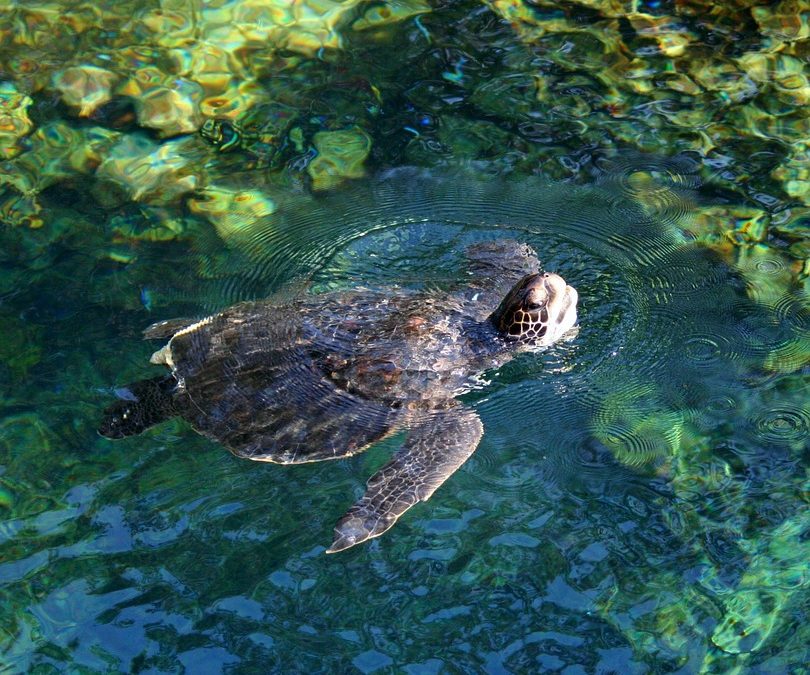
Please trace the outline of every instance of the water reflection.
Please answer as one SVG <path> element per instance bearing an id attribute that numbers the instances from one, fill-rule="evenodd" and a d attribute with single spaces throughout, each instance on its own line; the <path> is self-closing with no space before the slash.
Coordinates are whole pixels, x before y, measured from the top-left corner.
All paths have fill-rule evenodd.
<path id="1" fill-rule="evenodd" d="M 5 612 L 0 631 L 0 660 L 12 670 L 252 670 L 559 671 L 785 672 L 806 662 L 808 364 L 807 297 L 807 13 L 795 2 L 592 2 L 314 3 L 144 3 L 29 2 L 6 2 L 0 20 L 0 515 L 0 592 Z M 336 558 L 323 556 L 323 535 L 403 439 L 397 435 L 346 461 L 279 468 L 240 462 L 181 423 L 169 421 L 136 442 L 112 444 L 97 437 L 98 416 L 118 386 L 147 376 L 153 346 L 139 339 L 145 325 L 171 316 L 203 316 L 244 300 L 345 290 L 361 284 L 443 292 L 470 279 L 460 254 L 468 245 L 505 236 L 526 242 L 580 291 L 582 322 L 577 339 L 489 371 L 463 399 L 487 427 L 478 450 L 432 499 L 384 539 Z M 403 164 L 445 168 L 422 175 L 402 171 L 352 187 L 351 182 Z"/>
<path id="2" fill-rule="evenodd" d="M 90 345 L 69 337 L 81 323 L 104 316 L 98 304 L 55 319 L 61 330 L 47 332 L 43 352 L 57 351 L 73 381 L 51 366 L 35 369 L 27 397 L 47 382 L 60 406 L 3 420 L 5 521 L 2 575 L 13 615 L 4 652 L 15 668 L 68 661 L 93 669 L 173 668 L 177 664 L 256 664 L 281 669 L 347 663 L 369 671 L 393 662 L 422 672 L 454 661 L 513 670 L 539 663 L 590 667 L 652 657 L 680 668 L 758 648 L 791 627 L 804 583 L 800 574 L 802 517 L 794 496 L 808 427 L 806 404 L 787 375 L 757 376 L 771 351 L 790 337 L 798 320 L 784 307 L 779 321 L 749 295 L 738 274 L 675 227 L 679 183 L 668 180 L 652 191 L 667 190 L 666 200 L 640 203 L 609 176 L 592 188 L 530 182 L 479 182 L 460 176 L 396 172 L 347 192 L 292 200 L 219 262 L 230 275 L 194 287 L 194 270 L 172 267 L 171 258 L 143 261 L 181 283 L 162 286 L 161 317 L 279 286 L 294 294 L 390 284 L 441 291 L 466 278 L 462 251 L 472 243 L 512 236 L 537 248 L 545 268 L 557 270 L 581 292 L 581 327 L 575 340 L 540 353 L 526 353 L 487 376 L 463 401 L 477 411 L 487 428 L 478 452 L 441 490 L 385 539 L 333 558 L 321 555 L 334 518 L 403 439 L 395 437 L 355 458 L 335 463 L 273 468 L 237 461 L 181 424 L 167 423 L 135 442 L 111 445 L 92 430 L 112 386 L 147 374 L 150 348 L 138 340 L 148 310 L 142 306 L 93 329 Z M 91 347 L 102 367 L 89 377 L 82 365 Z M 63 399 L 67 391 L 82 402 L 69 417 Z M 781 658 L 791 659 L 801 645 L 788 642 Z M 600 645 L 583 654 L 582 635 Z M 54 313 L 31 298 L 32 312 Z M 690 183 L 682 199 L 688 205 L 695 186 Z M 751 596 L 758 585 L 771 600 Z M 243 274 L 243 260 L 257 263 Z"/>

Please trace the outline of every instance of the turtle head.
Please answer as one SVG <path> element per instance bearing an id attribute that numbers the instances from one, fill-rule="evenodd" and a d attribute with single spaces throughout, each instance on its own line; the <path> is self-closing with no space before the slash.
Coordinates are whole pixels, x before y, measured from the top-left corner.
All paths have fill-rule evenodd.
<path id="1" fill-rule="evenodd" d="M 551 273 L 533 273 L 522 278 L 510 291 L 489 319 L 505 339 L 512 341 L 541 346 L 553 344 L 566 332 L 575 325 L 577 317 L 576 308 L 578 297 L 577 291 L 566 283 L 561 276 Z"/>

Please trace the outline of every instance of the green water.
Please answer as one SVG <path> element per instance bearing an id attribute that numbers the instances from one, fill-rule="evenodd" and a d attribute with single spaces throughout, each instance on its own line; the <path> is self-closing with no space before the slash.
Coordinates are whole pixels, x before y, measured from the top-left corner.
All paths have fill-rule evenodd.
<path id="1" fill-rule="evenodd" d="M 306 3 L 290 14 L 281 2 L 0 2 L 0 535 L 0 670 L 11 672 L 801 673 L 810 661 L 808 545 L 808 305 L 808 15 L 798 3 L 586 2 Z M 351 459 L 294 466 L 265 465 L 237 459 L 178 420 L 117 443 L 99 437 L 95 428 L 119 386 L 160 372 L 147 361 L 157 345 L 139 339 L 145 325 L 174 316 L 201 316 L 244 299 L 364 286 L 445 289 L 465 280 L 464 247 L 503 236 L 524 241 L 580 292 L 580 328 L 575 340 L 516 358 L 464 397 L 486 426 L 478 451 L 428 501 L 413 508 L 384 536 L 340 554 L 325 555 L 333 525 L 403 438 L 398 435 Z"/>

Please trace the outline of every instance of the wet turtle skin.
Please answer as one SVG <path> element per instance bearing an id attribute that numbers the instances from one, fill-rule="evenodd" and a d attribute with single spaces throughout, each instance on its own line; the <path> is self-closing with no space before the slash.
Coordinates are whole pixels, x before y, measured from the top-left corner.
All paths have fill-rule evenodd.
<path id="1" fill-rule="evenodd" d="M 204 435 L 223 444 L 239 457 L 285 464 L 349 457 L 399 429 L 409 430 L 402 449 L 368 481 L 366 493 L 336 524 L 332 553 L 385 533 L 408 508 L 426 499 L 468 458 L 480 441 L 484 428 L 476 413 L 455 398 L 476 386 L 479 374 L 507 362 L 518 350 L 548 346 L 568 334 L 576 321 L 577 292 L 558 275 L 538 272 L 539 263 L 531 248 L 510 240 L 479 244 L 467 250 L 473 282 L 451 293 L 362 288 L 289 300 L 240 303 L 203 320 L 169 320 L 147 328 L 145 338 L 170 338 L 167 344 L 153 355 L 151 362 L 168 366 L 171 374 L 132 384 L 123 390 L 124 398 L 108 408 L 99 432 L 112 439 L 136 434 L 163 420 L 179 415 Z"/>

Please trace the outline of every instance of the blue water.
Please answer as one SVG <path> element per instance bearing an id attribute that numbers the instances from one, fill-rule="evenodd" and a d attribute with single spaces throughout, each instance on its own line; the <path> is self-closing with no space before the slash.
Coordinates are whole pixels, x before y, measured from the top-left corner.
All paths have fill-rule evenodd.
<path id="1" fill-rule="evenodd" d="M 793 146 L 804 113 L 777 75 L 799 56 L 807 37 L 783 35 L 752 10 L 731 29 L 736 3 L 721 4 L 711 20 L 671 3 L 645 3 L 652 16 L 677 16 L 676 32 L 689 38 L 685 54 L 661 55 L 634 13 L 566 3 L 522 6 L 519 22 L 504 3 L 439 3 L 371 30 L 350 29 L 366 8 L 344 15 L 321 51 L 294 37 L 284 46 L 252 47 L 230 77 L 254 83 L 258 103 L 224 129 L 241 140 L 229 148 L 195 131 L 167 131 L 142 111 L 150 93 L 112 87 L 112 99 L 84 114 L 56 85 L 66 67 L 93 64 L 125 78 L 150 62 L 169 71 L 170 49 L 195 49 L 165 26 L 185 16 L 201 44 L 226 46 L 202 2 L 195 16 L 178 6 L 131 3 L 87 13 L 74 3 L 62 2 L 68 20 L 55 24 L 33 4 L 15 3 L 0 21 L 0 79 L 31 100 L 1 99 L 20 130 L 24 107 L 32 128 L 5 142 L 0 187 L 0 662 L 7 672 L 800 673 L 810 659 L 808 648 L 808 458 L 806 204 L 790 179 L 802 159 Z M 404 439 L 398 434 L 344 461 L 282 466 L 239 460 L 177 419 L 116 443 L 96 434 L 102 411 L 129 382 L 159 373 L 140 331 L 155 320 L 206 315 L 242 300 L 332 291 L 360 286 L 445 291 L 468 279 L 463 250 L 472 243 L 502 238 L 523 240 L 580 292 L 579 333 L 546 351 L 521 354 L 462 397 L 484 422 L 485 434 L 475 454 L 426 502 L 408 511 L 388 534 L 340 554 L 325 555 L 335 522 Z M 720 75 L 746 51 L 766 54 L 776 41 L 784 61 L 766 81 Z M 666 60 L 699 84 L 699 95 L 665 88 Z M 637 84 L 641 65 L 615 61 L 628 53 L 652 70 L 650 91 Z M 693 138 L 697 126 L 719 143 L 711 148 Z M 689 129 L 675 113 L 695 114 Z"/>

